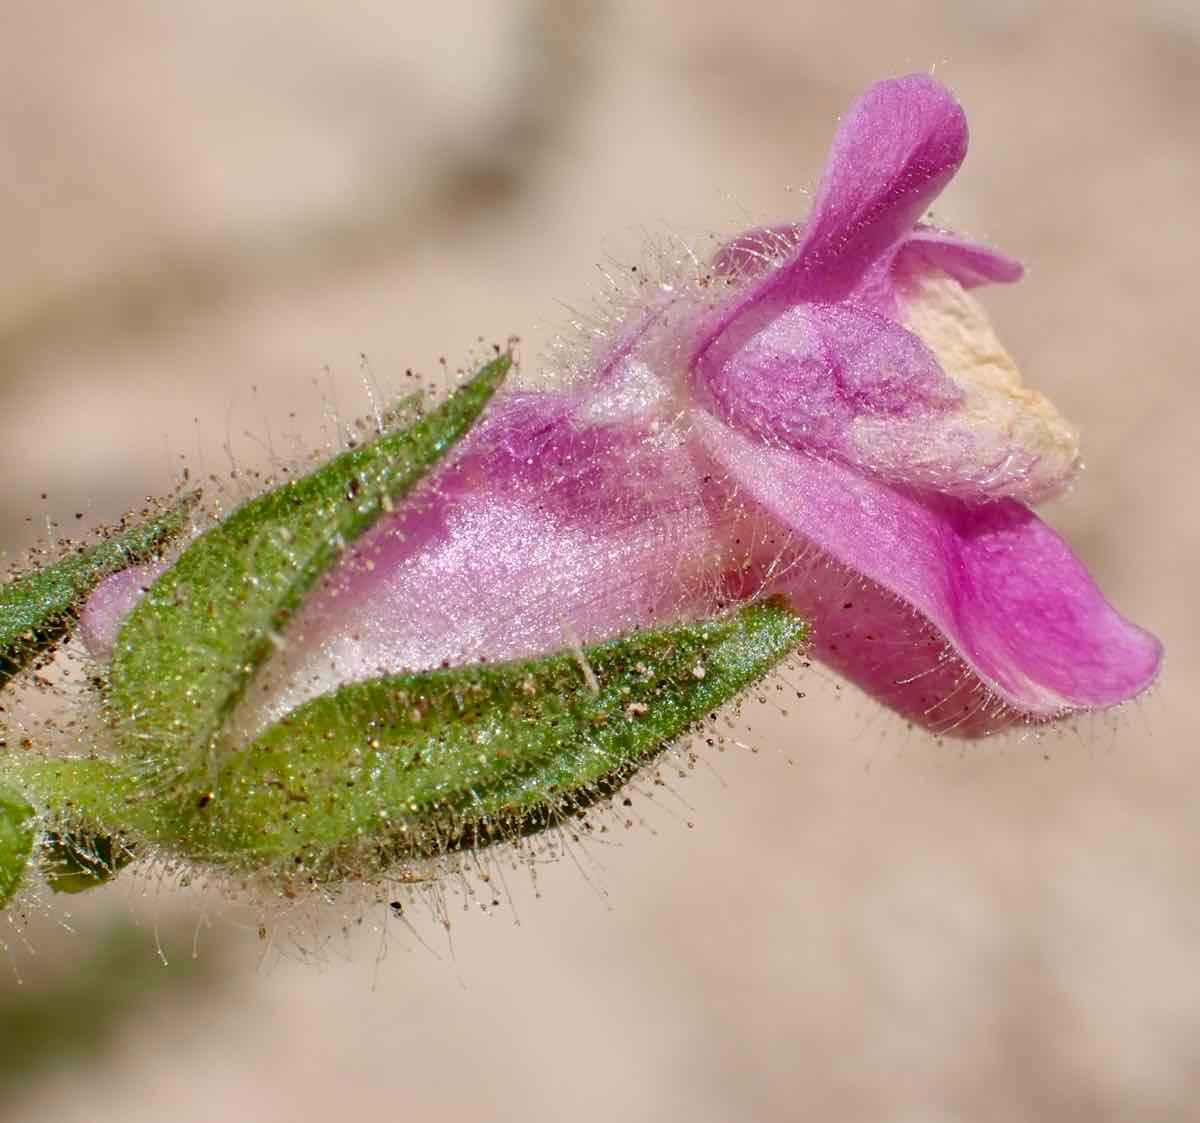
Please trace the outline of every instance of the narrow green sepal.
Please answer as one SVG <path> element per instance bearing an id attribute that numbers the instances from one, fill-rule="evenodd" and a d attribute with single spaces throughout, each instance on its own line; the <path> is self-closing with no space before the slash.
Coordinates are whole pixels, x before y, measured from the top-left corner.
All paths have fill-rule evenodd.
<path id="1" fill-rule="evenodd" d="M 105 540 L 80 548 L 56 562 L 0 585 L 0 688 L 39 655 L 51 649 L 70 631 L 88 595 L 103 578 L 130 566 L 147 561 L 183 530 L 200 495 L 197 491 L 181 497 L 153 518 L 119 528 Z"/>
<path id="2" fill-rule="evenodd" d="M 438 407 L 409 426 L 341 454 L 312 473 L 251 500 L 195 540 L 156 582 L 127 618 L 119 631 L 110 673 L 110 699 L 125 749 L 153 769 L 176 775 L 208 770 L 226 719 L 313 583 L 333 564 L 344 549 L 428 473 L 468 431 L 506 375 L 512 358 L 506 353 L 490 363 Z"/>
<path id="3" fill-rule="evenodd" d="M 194 791 L 187 800 L 193 824 L 186 830 L 186 849 L 233 867 L 296 872 L 318 880 L 371 877 L 398 860 L 435 856 L 448 851 L 509 840 L 556 825 L 614 791 L 690 729 L 766 673 L 806 639 L 806 625 L 779 601 L 755 604 L 714 619 L 657 629 L 542 659 L 399 675 L 348 685 L 307 703 L 269 729 L 249 747 L 231 753 L 212 786 Z"/>

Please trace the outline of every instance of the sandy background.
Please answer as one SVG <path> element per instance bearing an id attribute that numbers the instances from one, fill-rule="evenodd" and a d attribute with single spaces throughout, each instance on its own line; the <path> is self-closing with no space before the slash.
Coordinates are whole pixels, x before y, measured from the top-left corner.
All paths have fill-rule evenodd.
<path id="1" fill-rule="evenodd" d="M 1196 185 L 1200 180 L 1200 7 L 1185 0 L 1116 3 L 920 0 L 889 4 L 690 0 L 442 0 L 438 3 L 5 3 L 0 18 L 0 544 L 19 552 L 55 521 L 87 526 L 164 487 L 183 461 L 224 470 L 227 436 L 242 466 L 320 437 L 325 400 L 347 415 L 364 408 L 360 355 L 383 385 L 469 361 L 479 340 L 521 334 L 528 358 L 601 287 L 598 262 L 636 262 L 648 234 L 695 239 L 803 213 L 838 113 L 872 79 L 934 66 L 969 111 L 973 154 L 937 210 L 943 221 L 999 243 L 1030 265 L 1027 281 L 986 299 L 1025 373 L 1083 427 L 1089 468 L 1076 492 L 1049 512 L 1123 611 L 1162 635 L 1170 653 L 1162 685 L 1144 702 L 1045 739 L 963 749 L 908 734 L 814 672 L 803 707 L 755 714 L 743 739 L 763 751 L 724 754 L 653 807 L 636 797 L 648 826 L 536 872 L 509 871 L 510 904 L 489 916 L 451 896 L 453 947 L 433 920 L 325 922 L 302 957 L 263 947 L 235 911 L 202 926 L 196 897 L 153 882 L 123 881 L 35 920 L 28 950 L 1 926 L 25 982 L 0 977 L 0 1112 L 18 1121 L 574 1120 L 1151 1121 L 1200 1117 L 1200 778 L 1196 712 L 1198 555 Z"/>

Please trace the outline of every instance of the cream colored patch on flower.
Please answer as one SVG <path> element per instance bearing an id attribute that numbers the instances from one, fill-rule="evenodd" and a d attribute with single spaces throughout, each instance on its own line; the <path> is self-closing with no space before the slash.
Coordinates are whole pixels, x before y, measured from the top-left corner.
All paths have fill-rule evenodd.
<path id="1" fill-rule="evenodd" d="M 932 350 L 946 374 L 965 392 L 966 400 L 954 418 L 979 438 L 980 448 L 1002 453 L 1011 464 L 1022 463 L 1023 486 L 1016 490 L 1026 498 L 1041 498 L 1061 488 L 1077 473 L 1080 463 L 1079 434 L 1045 395 L 1023 384 L 1019 369 L 998 339 L 984 309 L 958 282 L 943 273 L 930 273 L 915 281 L 909 291 L 904 324 Z M 1001 465 L 996 466 L 1000 475 L 1008 475 Z"/>

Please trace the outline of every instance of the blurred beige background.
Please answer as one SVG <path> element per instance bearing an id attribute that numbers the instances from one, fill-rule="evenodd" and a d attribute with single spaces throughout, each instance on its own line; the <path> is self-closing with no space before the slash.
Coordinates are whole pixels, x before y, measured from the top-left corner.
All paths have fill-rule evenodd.
<path id="1" fill-rule="evenodd" d="M 603 286 L 597 263 L 637 261 L 647 236 L 676 234 L 703 246 L 744 224 L 801 215 L 839 112 L 873 79 L 933 66 L 970 115 L 973 153 L 937 211 L 941 219 L 1014 252 L 1031 267 L 1025 283 L 986 299 L 1026 374 L 1082 426 L 1090 468 L 1074 494 L 1049 512 L 1123 610 L 1166 640 L 1166 677 L 1144 702 L 1042 739 L 962 747 L 908 734 L 814 670 L 789 716 L 757 710 L 741 738 L 763 751 L 716 754 L 676 792 L 634 802 L 648 825 L 556 864 L 507 872 L 512 902 L 488 916 L 451 890 L 452 945 L 433 918 L 413 915 L 413 931 L 375 911 L 325 919 L 301 954 L 261 945 L 245 915 L 161 882 L 124 879 L 102 893 L 54 904 L 23 939 L 0 926 L 24 981 L 0 980 L 0 1113 L 32 1121 L 371 1120 L 873 1121 L 1180 1120 L 1200 1113 L 1200 760 L 1197 753 L 1197 317 L 1200 7 L 1185 0 L 1035 4 L 1024 0 L 798 3 L 793 0 L 453 0 L 400 2 L 4 3 L 0 9 L 0 542 L 16 553 L 44 534 L 47 519 L 88 526 L 165 487 L 183 462 L 224 472 L 226 439 L 243 467 L 321 438 L 324 413 L 365 411 L 361 354 L 382 386 L 469 361 L 479 342 L 521 334 L 526 362 Z"/>

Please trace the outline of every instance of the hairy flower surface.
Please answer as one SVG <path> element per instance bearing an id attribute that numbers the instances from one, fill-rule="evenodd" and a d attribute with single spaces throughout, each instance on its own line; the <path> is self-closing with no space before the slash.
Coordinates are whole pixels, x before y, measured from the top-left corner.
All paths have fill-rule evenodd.
<path id="1" fill-rule="evenodd" d="M 381 674 L 528 656 L 717 611 L 738 600 L 781 592 L 812 625 L 815 654 L 887 705 L 933 729 L 977 736 L 1018 720 L 1044 720 L 1129 699 L 1153 681 L 1162 655 L 1157 640 L 1116 613 L 1066 545 L 1029 507 L 1062 491 L 1080 468 L 1076 433 L 1046 398 L 1025 386 L 970 289 L 1017 279 L 1022 268 L 1005 255 L 919 221 L 966 156 L 964 113 L 938 81 L 916 74 L 871 87 L 841 122 L 810 214 L 804 223 L 751 230 L 719 249 L 708 271 L 690 281 L 658 284 L 575 377 L 556 389 L 504 393 L 454 456 L 318 580 L 291 623 L 286 648 L 271 655 L 233 720 L 247 737 L 315 695 Z M 145 575 L 129 571 L 100 586 L 82 620 L 92 650 L 105 654 Z"/>

